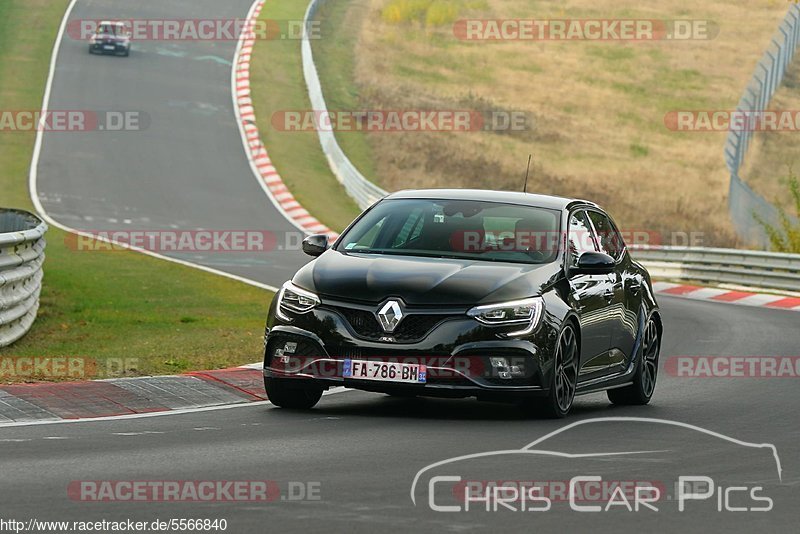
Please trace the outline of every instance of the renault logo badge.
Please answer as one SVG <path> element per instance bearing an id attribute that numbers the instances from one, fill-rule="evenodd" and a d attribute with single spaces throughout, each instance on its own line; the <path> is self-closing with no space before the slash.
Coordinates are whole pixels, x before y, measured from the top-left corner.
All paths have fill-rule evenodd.
<path id="1" fill-rule="evenodd" d="M 390 300 L 383 305 L 378 312 L 377 315 L 383 330 L 388 333 L 392 333 L 400 322 L 404 315 L 399 302 L 395 300 Z"/>

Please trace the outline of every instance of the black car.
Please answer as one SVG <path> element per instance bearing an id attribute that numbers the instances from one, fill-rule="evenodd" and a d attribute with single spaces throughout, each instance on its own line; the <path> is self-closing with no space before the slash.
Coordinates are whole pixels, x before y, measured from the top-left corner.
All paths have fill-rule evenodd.
<path id="1" fill-rule="evenodd" d="M 277 406 L 299 409 L 313 408 L 325 388 L 340 386 L 401 396 L 445 396 L 516 402 L 548 415 L 562 418 L 570 411 L 575 395 L 606 390 L 614 404 L 647 404 L 654 392 L 663 325 L 646 268 L 632 259 L 614 222 L 598 205 L 587 201 L 522 193 L 469 190 L 417 190 L 391 194 L 369 208 L 346 229 L 330 249 L 326 235 L 309 236 L 303 243 L 303 251 L 317 258 L 299 270 L 272 301 L 266 325 L 264 375 L 268 398 Z"/>
<path id="2" fill-rule="evenodd" d="M 130 33 L 123 22 L 103 21 L 99 23 L 95 34 L 91 36 L 89 44 L 89 54 L 95 53 L 121 55 L 127 57 L 130 53 Z"/>

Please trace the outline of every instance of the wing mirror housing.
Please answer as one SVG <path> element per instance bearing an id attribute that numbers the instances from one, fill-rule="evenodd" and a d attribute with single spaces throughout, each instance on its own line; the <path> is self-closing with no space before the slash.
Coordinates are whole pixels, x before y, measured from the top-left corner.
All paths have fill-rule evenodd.
<path id="1" fill-rule="evenodd" d="M 604 253 L 603 252 L 585 252 L 579 257 L 577 265 L 571 268 L 571 274 L 608 274 L 614 271 L 616 264 L 614 258 Z"/>
<path id="2" fill-rule="evenodd" d="M 328 249 L 329 245 L 328 236 L 325 234 L 315 234 L 307 237 L 302 241 L 302 249 L 305 254 L 313 257 L 317 257 L 324 253 Z"/>

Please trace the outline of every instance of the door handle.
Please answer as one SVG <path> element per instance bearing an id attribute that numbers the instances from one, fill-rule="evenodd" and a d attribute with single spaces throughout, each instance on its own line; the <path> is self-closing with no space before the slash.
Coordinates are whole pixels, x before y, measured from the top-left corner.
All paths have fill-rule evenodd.
<path id="1" fill-rule="evenodd" d="M 639 292 L 641 288 L 641 283 L 637 281 L 633 281 L 629 286 L 629 290 L 633 295 L 637 295 Z"/>
<path id="2" fill-rule="evenodd" d="M 613 300 L 615 292 L 613 290 L 609 289 L 610 290 L 606 290 L 603 294 L 603 297 L 609 302 Z"/>

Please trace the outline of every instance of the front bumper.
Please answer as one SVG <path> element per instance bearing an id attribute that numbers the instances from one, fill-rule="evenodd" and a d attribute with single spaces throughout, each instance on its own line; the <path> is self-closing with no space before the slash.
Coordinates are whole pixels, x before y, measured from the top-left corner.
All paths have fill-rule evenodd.
<path id="1" fill-rule="evenodd" d="M 128 52 L 129 48 L 127 45 L 118 43 L 105 43 L 99 42 L 97 43 L 90 43 L 90 50 L 95 53 L 108 54 L 116 54 Z M 112 48 L 106 48 L 108 47 L 114 47 Z"/>
<path id="2" fill-rule="evenodd" d="M 293 315 L 290 322 L 279 320 L 271 309 L 265 337 L 264 377 L 311 381 L 322 387 L 341 386 L 368 391 L 454 397 L 477 396 L 483 398 L 544 394 L 552 364 L 552 343 L 556 337 L 550 335 L 548 325 L 542 324 L 537 331 L 525 338 L 500 338 L 498 327 L 488 327 L 463 314 L 447 315 L 422 338 L 413 342 L 385 342 L 365 339 L 356 332 L 346 318 L 334 308 L 322 306 L 304 314 Z M 345 359 L 397 362 L 427 366 L 427 381 L 423 384 L 414 384 L 344 378 L 343 367 Z M 497 366 L 499 357 L 507 365 Z"/>

